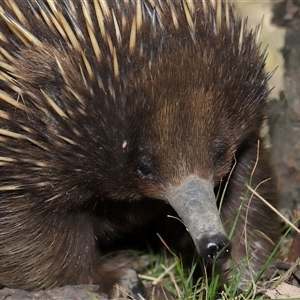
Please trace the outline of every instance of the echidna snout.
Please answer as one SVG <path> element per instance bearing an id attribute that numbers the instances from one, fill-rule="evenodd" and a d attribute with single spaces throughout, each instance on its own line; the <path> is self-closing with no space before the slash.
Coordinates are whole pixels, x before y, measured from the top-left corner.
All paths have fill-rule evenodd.
<path id="1" fill-rule="evenodd" d="M 217 235 L 208 238 L 204 237 L 198 244 L 198 248 L 197 246 L 198 251 L 202 258 L 211 263 L 223 264 L 224 263 L 230 258 L 231 254 L 231 245 L 227 237 L 222 234 Z"/>
<path id="2" fill-rule="evenodd" d="M 186 178 L 179 186 L 170 188 L 167 198 L 170 204 L 181 218 L 189 232 L 198 252 L 202 258 L 209 262 L 225 263 L 229 259 L 231 252 L 231 248 L 230 243 L 224 231 L 217 206 L 212 183 L 208 180 L 202 179 L 195 175 L 191 175 Z"/>

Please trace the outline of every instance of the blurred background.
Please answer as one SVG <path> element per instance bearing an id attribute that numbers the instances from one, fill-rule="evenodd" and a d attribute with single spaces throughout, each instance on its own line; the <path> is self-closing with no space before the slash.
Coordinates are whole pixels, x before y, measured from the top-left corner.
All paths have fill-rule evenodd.
<path id="1" fill-rule="evenodd" d="M 275 73 L 269 82 L 270 87 L 274 87 L 270 95 L 270 103 L 271 109 L 268 124 L 262 134 L 267 136 L 267 146 L 270 147 L 270 154 L 275 171 L 276 171 L 280 204 L 281 209 L 285 214 L 294 215 L 298 210 L 298 216 L 300 209 L 300 0 L 284 0 L 280 1 L 268 0 L 255 0 L 241 1 L 234 0 L 233 2 L 239 14 L 244 17 L 248 16 L 248 23 L 250 28 L 254 28 L 263 19 L 263 28 L 261 36 L 262 45 L 261 50 L 268 46 L 268 57 L 266 63 L 266 68 L 269 72 L 277 68 Z"/>

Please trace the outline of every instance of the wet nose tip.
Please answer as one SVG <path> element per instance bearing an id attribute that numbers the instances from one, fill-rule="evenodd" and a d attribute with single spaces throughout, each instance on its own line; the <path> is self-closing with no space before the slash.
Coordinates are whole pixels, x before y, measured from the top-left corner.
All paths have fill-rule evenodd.
<path id="1" fill-rule="evenodd" d="M 227 237 L 223 235 L 217 235 L 207 238 L 203 238 L 199 243 L 199 254 L 200 254 L 202 258 L 211 263 L 216 262 L 214 263 L 222 264 L 224 263 L 230 258 L 231 254 L 231 245 Z"/>

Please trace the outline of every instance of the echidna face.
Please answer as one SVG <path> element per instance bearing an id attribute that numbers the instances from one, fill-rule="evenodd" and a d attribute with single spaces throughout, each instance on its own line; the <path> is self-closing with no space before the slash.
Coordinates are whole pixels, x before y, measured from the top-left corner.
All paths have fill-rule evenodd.
<path id="1" fill-rule="evenodd" d="M 213 177 L 210 172 L 216 167 L 212 165 L 207 169 L 208 162 L 201 162 L 201 159 L 205 158 L 201 150 L 194 147 L 193 143 L 189 144 L 188 138 L 184 144 L 177 140 L 177 145 L 172 141 L 159 141 L 164 144 L 159 144 L 154 155 L 151 148 L 143 147 L 143 155 L 138 158 L 135 163 L 135 179 L 139 189 L 142 194 L 148 197 L 153 197 L 167 201 L 174 209 L 181 218 L 183 222 L 190 234 L 200 255 L 205 259 L 211 262 L 215 261 L 219 263 L 223 263 L 230 257 L 231 247 L 222 225 L 217 207 L 214 192 L 214 184 Z M 194 154 L 188 155 L 189 151 Z M 226 169 L 228 166 L 221 165 Z M 177 147 L 179 143 L 182 147 Z"/>

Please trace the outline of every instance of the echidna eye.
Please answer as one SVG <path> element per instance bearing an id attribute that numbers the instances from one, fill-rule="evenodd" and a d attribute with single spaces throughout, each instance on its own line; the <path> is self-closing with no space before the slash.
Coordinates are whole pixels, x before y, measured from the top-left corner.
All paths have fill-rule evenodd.
<path id="1" fill-rule="evenodd" d="M 139 165 L 135 168 L 135 172 L 142 178 L 146 177 L 150 179 L 152 178 L 152 171 L 150 167 L 146 165 L 142 164 L 140 165 Z"/>
<path id="2" fill-rule="evenodd" d="M 220 138 L 215 141 L 215 142 L 213 154 L 213 165 L 216 166 L 222 162 L 228 150 L 229 145 L 225 139 Z"/>

